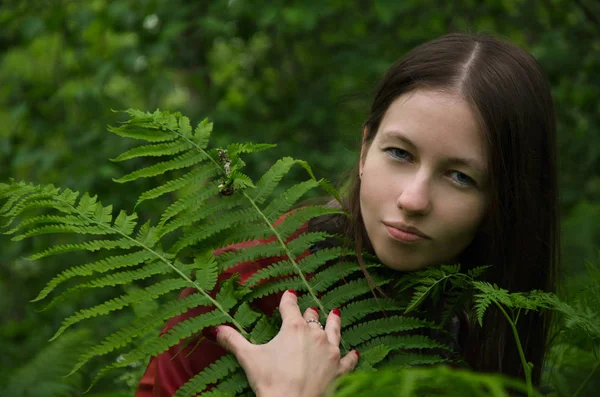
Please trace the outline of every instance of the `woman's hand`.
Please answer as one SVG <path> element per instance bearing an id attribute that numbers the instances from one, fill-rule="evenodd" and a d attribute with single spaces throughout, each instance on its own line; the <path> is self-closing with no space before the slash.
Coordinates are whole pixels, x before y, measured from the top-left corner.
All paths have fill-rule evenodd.
<path id="1" fill-rule="evenodd" d="M 294 291 L 286 291 L 283 295 L 279 306 L 282 319 L 282 326 L 278 334 L 269 343 L 262 345 L 253 345 L 233 328 L 226 326 L 215 327 L 216 341 L 223 347 L 234 354 L 245 371 L 251 386 L 258 397 L 320 397 L 336 377 L 352 371 L 357 364 L 359 356 L 357 351 L 352 351 L 340 359 L 340 337 L 341 320 L 339 310 L 335 309 L 329 313 L 324 330 L 318 323 L 318 312 L 312 308 L 307 309 L 302 317 L 297 302 L 297 297 Z"/>

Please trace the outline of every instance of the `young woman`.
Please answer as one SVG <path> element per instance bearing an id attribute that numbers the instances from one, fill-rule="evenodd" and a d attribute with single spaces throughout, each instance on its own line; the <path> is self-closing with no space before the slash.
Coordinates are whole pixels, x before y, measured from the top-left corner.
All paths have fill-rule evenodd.
<path id="1" fill-rule="evenodd" d="M 442 264 L 459 262 L 465 267 L 489 265 L 487 280 L 511 291 L 545 290 L 553 292 L 558 258 L 558 229 L 555 151 L 556 131 L 552 100 L 548 84 L 536 61 L 521 49 L 488 35 L 450 34 L 417 47 L 388 70 L 377 91 L 363 132 L 361 152 L 344 205 L 352 216 L 351 221 L 335 227 L 356 241 L 358 252 L 373 252 L 384 265 L 394 270 L 409 271 Z M 360 356 L 355 350 L 340 358 L 340 310 L 334 310 L 327 315 L 324 330 L 320 325 L 318 312 L 312 308 L 300 313 L 294 291 L 283 293 L 279 307 L 284 321 L 279 334 L 266 345 L 252 345 L 228 325 L 216 327 L 214 333 L 218 343 L 238 358 L 253 388 L 260 397 L 281 396 L 319 396 L 336 377 L 353 369 Z M 460 331 L 465 359 L 474 369 L 523 376 L 523 370 L 510 328 L 498 312 L 490 311 L 482 328 L 475 325 Z M 205 342 L 187 358 L 173 349 L 153 359 L 140 385 L 139 395 L 169 396 L 199 370 L 223 354 L 218 346 Z M 518 326 L 526 357 L 534 364 L 534 382 L 539 383 L 549 324 L 549 316 L 531 313 L 520 318 Z M 267 262 L 233 270 L 242 273 L 243 279 Z M 265 302 L 265 311 L 273 310 L 274 302 Z"/>

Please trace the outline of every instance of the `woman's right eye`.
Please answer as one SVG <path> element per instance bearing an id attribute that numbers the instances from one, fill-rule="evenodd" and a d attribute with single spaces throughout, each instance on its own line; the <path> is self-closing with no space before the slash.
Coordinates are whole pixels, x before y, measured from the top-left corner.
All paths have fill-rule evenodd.
<path id="1" fill-rule="evenodd" d="M 403 161 L 407 161 L 411 159 L 411 154 L 405 150 L 397 148 L 387 148 L 389 149 L 385 149 L 385 150 L 392 158 Z"/>

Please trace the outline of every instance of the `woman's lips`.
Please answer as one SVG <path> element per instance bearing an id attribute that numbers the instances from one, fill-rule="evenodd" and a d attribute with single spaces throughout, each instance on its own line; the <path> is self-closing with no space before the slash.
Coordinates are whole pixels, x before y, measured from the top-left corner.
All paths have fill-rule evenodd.
<path id="1" fill-rule="evenodd" d="M 420 232 L 416 232 L 405 230 L 401 228 L 393 226 L 389 224 L 385 224 L 387 230 L 389 235 L 394 239 L 402 242 L 409 243 L 415 243 L 424 240 L 428 238 L 427 236 Z"/>

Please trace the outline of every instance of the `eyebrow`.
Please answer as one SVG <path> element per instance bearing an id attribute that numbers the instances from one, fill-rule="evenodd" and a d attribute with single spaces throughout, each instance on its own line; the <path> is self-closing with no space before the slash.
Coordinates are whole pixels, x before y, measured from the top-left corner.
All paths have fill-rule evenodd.
<path id="1" fill-rule="evenodd" d="M 445 163 L 449 165 L 454 165 L 465 166 L 473 169 L 483 174 L 486 174 L 486 168 L 481 165 L 479 161 L 472 159 L 456 157 L 450 157 L 445 159 Z M 384 139 L 389 138 L 398 140 L 403 142 L 413 150 L 417 150 L 416 145 L 407 137 L 401 132 L 396 130 L 383 131 Z"/>

